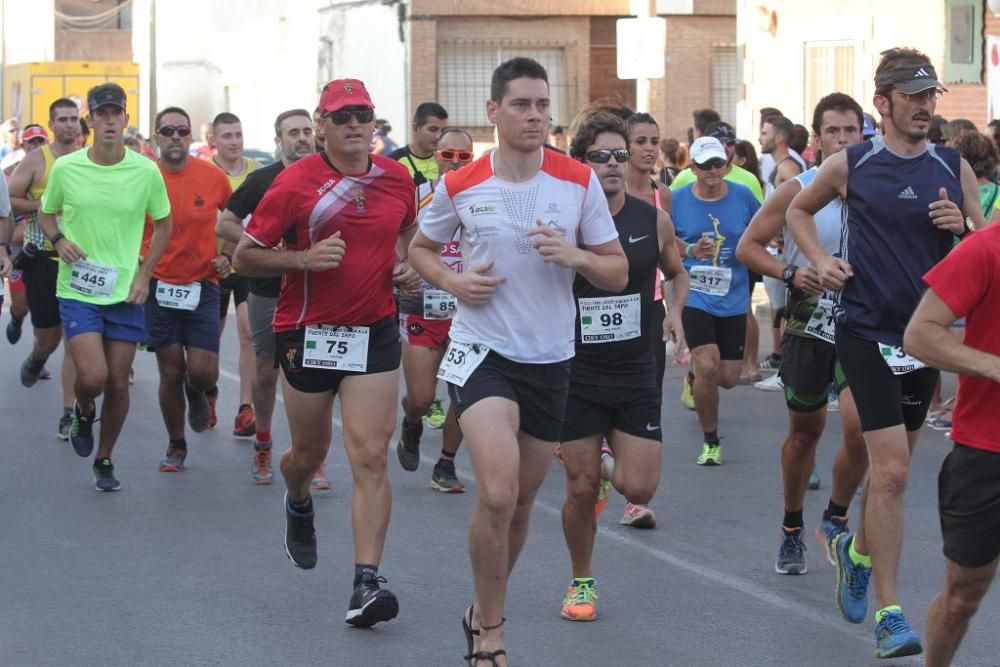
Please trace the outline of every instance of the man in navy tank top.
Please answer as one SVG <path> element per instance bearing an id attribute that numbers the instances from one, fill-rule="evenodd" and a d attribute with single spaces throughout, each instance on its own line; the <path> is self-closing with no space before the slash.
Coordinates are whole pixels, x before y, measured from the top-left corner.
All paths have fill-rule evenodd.
<path id="1" fill-rule="evenodd" d="M 924 290 L 922 276 L 949 253 L 955 238 L 966 234 L 969 226 L 984 226 L 974 172 L 955 150 L 929 144 L 926 137 L 942 86 L 928 57 L 910 48 L 885 50 L 876 71 L 874 105 L 881 115 L 884 134 L 845 149 L 824 162 L 812 183 L 796 196 L 787 213 L 787 223 L 799 247 L 816 268 L 823 289 L 835 291 L 836 352 L 856 402 L 869 455 L 870 473 L 863 513 L 868 553 L 861 553 L 851 533 L 844 533 L 834 541 L 832 554 L 837 567 L 837 603 L 848 621 L 861 624 L 867 612 L 867 584 L 873 574 L 877 607 L 875 615 L 876 657 L 885 658 L 921 653 L 921 640 L 910 628 L 898 602 L 896 579 L 902 540 L 902 507 L 911 454 L 939 374 L 902 350 L 904 329 Z M 828 253 L 819 241 L 814 215 L 838 195 L 845 201 L 846 215 L 839 256 Z"/>

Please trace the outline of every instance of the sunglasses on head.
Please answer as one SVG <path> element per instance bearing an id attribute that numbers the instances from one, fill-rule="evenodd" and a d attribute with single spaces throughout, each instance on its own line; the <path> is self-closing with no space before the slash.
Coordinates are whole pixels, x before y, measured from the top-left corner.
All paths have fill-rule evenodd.
<path id="1" fill-rule="evenodd" d="M 468 162 L 472 160 L 474 152 L 470 151 L 458 150 L 442 149 L 437 151 L 438 157 L 445 161 L 449 161 Z"/>
<path id="2" fill-rule="evenodd" d="M 718 158 L 714 158 L 702 163 L 696 163 L 699 168 L 703 170 L 717 169 L 721 169 L 726 165 L 726 161 L 722 159 Z"/>
<path id="3" fill-rule="evenodd" d="M 626 149 L 599 149 L 587 152 L 585 157 L 588 161 L 599 164 L 608 163 L 613 156 L 619 164 L 627 163 L 630 159 L 630 152 Z"/>
<path id="4" fill-rule="evenodd" d="M 361 124 L 372 122 L 374 118 L 374 109 L 367 108 L 358 108 L 352 109 L 346 108 L 324 114 L 324 117 L 329 117 L 335 125 L 344 125 L 348 123 L 352 116 Z"/>
<path id="5" fill-rule="evenodd" d="M 176 126 L 166 125 L 157 129 L 157 133 L 168 138 L 173 137 L 175 133 L 181 137 L 188 137 L 191 133 L 191 127 L 182 125 Z"/>

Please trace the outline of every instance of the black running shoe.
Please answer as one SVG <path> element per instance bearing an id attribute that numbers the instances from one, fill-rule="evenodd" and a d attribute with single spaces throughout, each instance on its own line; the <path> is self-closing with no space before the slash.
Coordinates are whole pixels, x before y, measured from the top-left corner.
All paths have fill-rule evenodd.
<path id="1" fill-rule="evenodd" d="M 287 492 L 284 501 L 286 512 L 286 530 L 284 544 L 286 555 L 295 566 L 304 569 L 313 569 L 317 562 L 317 546 L 314 525 L 314 514 L 311 510 L 308 514 L 296 512 L 291 507 Z"/>
<path id="2" fill-rule="evenodd" d="M 188 424 L 195 433 L 201 433 L 209 429 L 210 417 L 210 408 L 208 398 L 204 391 L 193 391 L 185 382 L 185 393 L 187 398 L 188 408 Z"/>
<path id="3" fill-rule="evenodd" d="M 23 329 L 23 318 L 19 319 L 12 315 L 11 319 L 6 328 L 6 336 L 8 341 L 11 345 L 15 345 L 21 338 Z"/>
<path id="4" fill-rule="evenodd" d="M 404 416 L 401 428 L 401 436 L 397 446 L 397 455 L 400 463 L 404 470 L 409 471 L 417 471 L 420 460 L 420 439 L 422 435 L 423 427 L 422 420 L 420 420 L 414 425 L 409 424 Z"/>
<path id="5" fill-rule="evenodd" d="M 72 421 L 69 434 L 71 443 L 77 455 L 84 458 L 89 456 L 93 452 L 94 446 L 93 424 L 97 420 L 96 411 L 90 415 L 84 415 L 79 411 L 79 406 L 75 404 L 73 410 Z"/>
<path id="6" fill-rule="evenodd" d="M 29 388 L 35 385 L 40 378 L 40 374 L 44 367 L 44 360 L 40 362 L 35 359 L 30 353 L 22 364 L 20 370 L 20 380 L 23 386 Z"/>
<path id="7" fill-rule="evenodd" d="M 380 589 L 379 584 L 388 583 L 384 577 L 378 576 L 363 578 L 353 592 L 345 621 L 356 627 L 370 627 L 377 623 L 391 620 L 398 615 L 398 601 L 394 594 L 386 589 Z"/>
<path id="8" fill-rule="evenodd" d="M 105 492 L 114 492 L 120 490 L 121 484 L 114 475 L 114 466 L 109 458 L 96 459 L 93 465 L 93 472 L 95 479 L 95 490 Z"/>

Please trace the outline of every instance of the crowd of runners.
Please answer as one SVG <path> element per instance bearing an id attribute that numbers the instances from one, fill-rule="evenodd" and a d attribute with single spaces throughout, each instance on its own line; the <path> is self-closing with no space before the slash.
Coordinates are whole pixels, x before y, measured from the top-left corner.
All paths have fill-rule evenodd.
<path id="1" fill-rule="evenodd" d="M 19 370 L 25 388 L 51 376 L 46 362 L 63 343 L 61 412 L 53 406 L 52 429 L 92 466 L 97 491 L 121 490 L 112 459 L 127 412 L 136 350 L 155 353 L 166 447 L 158 468 L 167 474 L 185 471 L 189 435 L 216 427 L 221 332 L 233 306 L 238 334 L 239 402 L 231 433 L 254 442 L 248 477 L 255 484 L 273 484 L 271 434 L 279 379 L 291 440 L 278 465 L 285 484 L 285 553 L 297 568 L 312 569 L 319 558 L 312 496 L 332 488 L 324 470 L 339 397 L 343 442 L 352 473 L 353 587 L 346 622 L 363 628 L 394 619 L 400 607 L 379 570 L 393 501 L 387 471 L 390 446 L 406 472 L 419 469 L 423 428 L 442 429 L 443 446 L 429 478 L 433 490 L 462 493 L 453 461 L 464 442 L 475 476 L 476 501 L 468 539 L 476 596 L 461 616 L 468 665 L 507 665 L 504 614 L 508 580 L 526 540 L 534 499 L 556 455 L 567 479 L 562 521 L 572 581 L 560 607 L 563 619 L 590 622 L 598 617 L 594 553 L 597 522 L 613 488 L 628 501 L 621 524 L 650 529 L 662 462 L 664 375 L 669 358 L 690 367 L 677 390 L 704 432 L 698 466 L 723 464 L 722 430 L 740 428 L 734 415 L 720 415 L 720 391 L 743 383 L 784 392 L 790 427 L 781 451 L 784 513 L 779 523 L 775 571 L 787 575 L 806 573 L 804 500 L 828 412 L 838 411 L 844 427 L 826 510 L 816 519 L 815 536 L 836 572 L 836 606 L 847 623 L 874 623 L 877 658 L 927 653 L 927 665 L 948 665 L 996 571 L 1000 542 L 1000 441 L 996 412 L 1000 378 L 1000 243 L 997 145 L 965 122 L 951 125 L 943 143 L 930 142 L 936 102 L 945 91 L 927 55 L 903 47 L 884 52 L 875 73 L 874 119 L 849 95 L 833 91 L 818 102 L 808 131 L 771 108 L 760 113 L 761 156 L 711 109 L 696 110 L 689 143 L 663 138 L 652 115 L 603 100 L 587 105 L 568 128 L 552 128 L 547 71 L 531 58 L 512 58 L 494 71 L 485 110 L 498 146 L 476 157 L 471 132 L 448 125 L 447 109 L 428 101 L 415 110 L 410 144 L 394 150 L 362 80 L 329 81 L 315 109 L 291 108 L 274 119 L 276 162 L 260 167 L 243 153 L 242 123 L 234 113 L 219 113 L 196 145 L 188 112 L 167 106 L 155 115 L 155 156 L 127 131 L 126 93 L 113 82 L 90 89 L 83 110 L 68 98 L 51 101 L 49 127 L 26 126 L 0 187 L 0 274 L 11 283 L 6 338 L 16 344 L 29 317 L 34 341 Z M 897 590 L 905 489 L 916 436 L 929 419 L 949 429 L 955 445 L 941 469 L 939 506 L 946 564 L 945 582 L 929 609 L 924 641 L 909 627 Z M 773 353 L 758 361 L 760 333 L 750 296 L 761 281 L 772 307 Z M 960 373 L 957 399 L 942 401 L 939 370 Z M 856 524 L 848 526 L 848 511 L 860 488 Z M 93 134 L 82 137 L 81 114 Z"/>

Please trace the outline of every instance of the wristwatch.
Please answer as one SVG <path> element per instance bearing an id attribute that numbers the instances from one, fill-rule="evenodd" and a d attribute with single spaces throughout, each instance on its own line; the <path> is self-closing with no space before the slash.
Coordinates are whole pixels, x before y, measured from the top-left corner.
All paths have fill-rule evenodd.
<path id="1" fill-rule="evenodd" d="M 794 278 L 799 267 L 792 264 L 787 264 L 781 274 L 781 280 L 785 283 L 787 287 L 791 288 L 793 285 Z"/>

